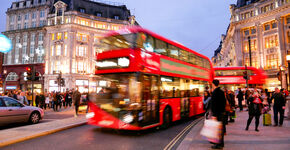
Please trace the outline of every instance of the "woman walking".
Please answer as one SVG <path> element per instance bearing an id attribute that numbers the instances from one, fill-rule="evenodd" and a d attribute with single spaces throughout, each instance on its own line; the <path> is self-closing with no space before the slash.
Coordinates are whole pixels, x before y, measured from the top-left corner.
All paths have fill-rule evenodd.
<path id="1" fill-rule="evenodd" d="M 251 93 L 250 97 L 249 98 L 249 109 L 248 114 L 249 112 L 249 117 L 247 123 L 246 129 L 244 130 L 248 130 L 250 125 L 253 118 L 255 117 L 255 131 L 259 132 L 258 128 L 259 124 L 259 120 L 261 115 L 262 105 L 262 99 L 260 95 L 256 90 L 255 92 Z"/>

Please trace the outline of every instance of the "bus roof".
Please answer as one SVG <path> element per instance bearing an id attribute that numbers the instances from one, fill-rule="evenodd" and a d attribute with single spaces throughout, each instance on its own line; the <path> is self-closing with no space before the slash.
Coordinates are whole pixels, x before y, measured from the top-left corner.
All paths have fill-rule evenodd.
<path id="1" fill-rule="evenodd" d="M 188 48 L 181 44 L 168 39 L 155 33 L 151 31 L 138 26 L 135 26 L 131 27 L 127 27 L 123 29 L 114 31 L 111 31 L 104 35 L 106 36 L 104 37 L 111 36 L 124 34 L 135 33 L 141 32 L 146 33 L 156 38 L 164 41 L 168 43 L 178 47 L 192 53 L 205 59 L 209 61 L 212 69 L 212 67 L 213 67 L 210 59 L 206 56 L 196 52 Z"/>

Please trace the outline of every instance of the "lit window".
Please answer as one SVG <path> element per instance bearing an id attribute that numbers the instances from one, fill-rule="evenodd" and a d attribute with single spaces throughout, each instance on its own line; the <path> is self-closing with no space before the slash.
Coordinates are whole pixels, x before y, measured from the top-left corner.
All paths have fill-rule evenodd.
<path id="1" fill-rule="evenodd" d="M 115 14 L 114 19 L 119 20 L 120 18 L 120 16 L 116 15 Z"/>
<path id="2" fill-rule="evenodd" d="M 62 37 L 62 33 L 57 33 L 57 40 L 60 40 Z"/>
<path id="3" fill-rule="evenodd" d="M 102 17 L 102 13 L 98 12 L 96 14 L 97 17 Z"/>
<path id="4" fill-rule="evenodd" d="M 278 65 L 279 60 L 278 59 L 277 54 L 269 54 L 271 55 L 267 55 L 266 58 L 266 65 L 267 63 L 266 69 L 273 69 L 278 68 L 279 63 Z"/>
<path id="5" fill-rule="evenodd" d="M 66 31 L 64 34 L 64 39 L 68 39 L 67 38 L 68 35 Z"/>
<path id="6" fill-rule="evenodd" d="M 53 33 L 52 32 L 51 36 L 52 42 L 55 38 L 55 34 Z"/>
<path id="7" fill-rule="evenodd" d="M 80 12 L 83 13 L 85 13 L 85 9 L 84 8 L 80 8 Z"/>

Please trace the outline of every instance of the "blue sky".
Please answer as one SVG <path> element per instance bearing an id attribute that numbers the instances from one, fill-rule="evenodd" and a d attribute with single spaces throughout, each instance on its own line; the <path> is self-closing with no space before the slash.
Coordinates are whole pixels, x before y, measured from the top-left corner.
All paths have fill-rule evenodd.
<path id="1" fill-rule="evenodd" d="M 141 26 L 148 29 L 169 39 L 179 42 L 187 47 L 207 56 L 211 58 L 215 49 L 218 47 L 221 35 L 225 33 L 230 20 L 229 4 L 236 4 L 236 0 L 178 0 L 180 1 L 172 0 L 111 0 L 111 1 L 124 3 L 130 9 L 132 14 L 135 15 L 137 20 Z M 1 0 L 2 4 L 0 6 L 0 16 L 1 20 L 0 25 L 0 32 L 5 31 L 6 16 L 5 12 L 14 0 Z"/>

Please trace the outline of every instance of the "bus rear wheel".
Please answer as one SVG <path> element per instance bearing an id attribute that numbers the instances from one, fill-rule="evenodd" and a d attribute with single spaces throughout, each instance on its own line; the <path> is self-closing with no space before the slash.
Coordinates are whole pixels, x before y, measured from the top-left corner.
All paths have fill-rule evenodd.
<path id="1" fill-rule="evenodd" d="M 169 127 L 171 123 L 172 117 L 171 111 L 169 107 L 167 107 L 164 109 L 163 116 L 163 123 L 161 127 L 165 129 Z"/>

